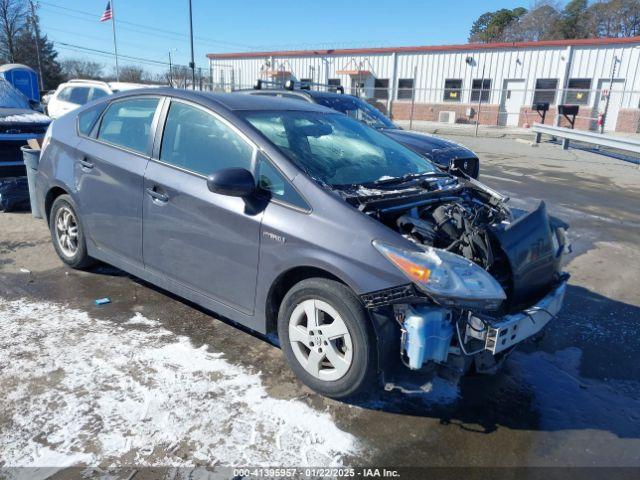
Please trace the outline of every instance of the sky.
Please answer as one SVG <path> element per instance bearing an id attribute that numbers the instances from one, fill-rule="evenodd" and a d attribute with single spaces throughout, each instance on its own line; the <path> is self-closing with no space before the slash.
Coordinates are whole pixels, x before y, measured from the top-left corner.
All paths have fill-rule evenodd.
<path id="1" fill-rule="evenodd" d="M 520 6 L 529 7 L 530 0 L 458 0 L 454 1 L 430 0 L 357 0 L 314 2 L 302 0 L 192 0 L 195 43 L 195 61 L 197 66 L 207 67 L 206 53 L 319 48 L 342 48 L 466 43 L 470 27 L 477 17 L 487 11 Z M 190 54 L 188 0 L 114 0 L 118 52 L 121 56 L 120 64 L 138 64 L 154 72 L 166 70 L 166 66 L 159 62 L 168 62 L 170 49 L 174 63 L 188 65 Z M 39 13 L 43 31 L 55 42 L 61 58 L 86 58 L 103 63 L 107 72 L 113 68 L 113 58 L 103 52 L 113 52 L 112 22 L 99 22 L 108 0 L 37 0 L 40 5 Z M 124 55 L 145 60 L 126 59 Z M 100 52 L 90 52 L 85 49 L 93 49 Z"/>

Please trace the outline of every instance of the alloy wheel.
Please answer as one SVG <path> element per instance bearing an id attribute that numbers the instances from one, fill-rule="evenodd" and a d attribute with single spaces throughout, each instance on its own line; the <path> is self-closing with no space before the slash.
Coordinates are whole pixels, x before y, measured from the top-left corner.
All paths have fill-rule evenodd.
<path id="1" fill-rule="evenodd" d="M 289 321 L 289 340 L 295 356 L 298 361 L 305 370 L 316 378 L 325 381 L 334 381 L 343 377 L 348 371 L 351 366 L 353 358 L 353 348 L 351 336 L 344 321 L 335 309 L 326 302 L 316 299 L 308 299 L 298 304 L 291 314 Z"/>
<path id="2" fill-rule="evenodd" d="M 71 258 L 75 256 L 78 251 L 78 224 L 74 213 L 68 206 L 63 206 L 57 210 L 55 221 L 56 240 L 60 249 L 65 256 Z"/>

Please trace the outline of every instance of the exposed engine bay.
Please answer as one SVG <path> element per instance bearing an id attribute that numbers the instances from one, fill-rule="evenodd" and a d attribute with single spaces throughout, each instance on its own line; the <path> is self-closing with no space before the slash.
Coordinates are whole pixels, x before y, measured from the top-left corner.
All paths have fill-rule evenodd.
<path id="1" fill-rule="evenodd" d="M 531 212 L 513 211 L 507 207 L 508 199 L 477 181 L 468 177 L 456 178 L 442 173 L 426 177 L 409 179 L 402 186 L 396 183 L 382 184 L 375 188 L 368 186 L 341 192 L 345 199 L 366 214 L 378 220 L 418 246 L 449 252 L 469 260 L 490 274 L 503 289 L 506 299 L 496 308 L 457 302 L 431 296 L 418 288 L 404 293 L 384 292 L 363 298 L 370 308 L 392 305 L 401 333 L 401 355 L 406 366 L 413 370 L 420 369 L 427 365 L 443 366 L 463 372 L 474 366 L 477 371 L 492 372 L 497 365 L 519 342 L 540 332 L 546 323 L 554 318 L 562 303 L 567 275 L 561 271 L 562 254 L 569 248 L 565 223 L 548 215 L 543 201 Z"/>

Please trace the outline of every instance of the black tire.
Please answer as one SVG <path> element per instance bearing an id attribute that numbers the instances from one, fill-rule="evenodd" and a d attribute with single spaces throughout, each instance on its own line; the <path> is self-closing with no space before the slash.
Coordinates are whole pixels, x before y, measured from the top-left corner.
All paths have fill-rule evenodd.
<path id="1" fill-rule="evenodd" d="M 52 238 L 52 242 L 57 254 L 64 263 L 75 269 L 85 269 L 92 265 L 95 261 L 88 255 L 87 250 L 85 237 L 81 222 L 75 204 L 69 195 L 63 194 L 56 198 L 52 206 L 49 218 L 49 226 Z M 68 254 L 61 245 L 56 227 L 56 223 L 59 215 L 64 209 L 68 209 L 75 217 L 77 229 L 77 248 L 74 254 Z"/>
<path id="2" fill-rule="evenodd" d="M 278 332 L 281 345 L 290 368 L 303 383 L 320 394 L 334 398 L 353 397 L 364 393 L 376 384 L 377 365 L 376 360 L 377 351 L 376 338 L 367 311 L 352 291 L 345 285 L 336 281 L 322 278 L 312 278 L 304 280 L 293 286 L 285 296 L 280 307 L 278 317 Z M 324 380 L 316 377 L 309 373 L 296 357 L 289 336 L 289 323 L 295 309 L 304 301 L 315 299 L 327 303 L 339 314 L 348 331 L 352 348 L 351 363 L 344 375 L 336 380 Z"/>

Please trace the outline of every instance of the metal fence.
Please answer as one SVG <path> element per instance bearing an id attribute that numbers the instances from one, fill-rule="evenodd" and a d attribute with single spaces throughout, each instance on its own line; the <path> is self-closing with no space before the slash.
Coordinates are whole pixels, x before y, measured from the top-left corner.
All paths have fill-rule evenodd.
<path id="1" fill-rule="evenodd" d="M 378 88 L 374 86 L 360 85 L 344 86 L 345 93 L 360 97 L 403 126 L 418 128 L 432 123 L 441 124 L 464 124 L 528 128 L 535 122 L 551 125 L 565 126 L 582 130 L 634 133 L 640 133 L 640 91 L 624 90 L 621 82 L 599 81 L 599 88 L 583 89 L 537 89 L 519 88 L 505 83 L 502 88 L 441 88 Z M 217 92 L 230 92 L 255 86 L 222 81 L 217 82 L 199 72 L 196 78 L 196 89 Z M 335 86 L 314 86 L 308 88 L 335 91 Z M 184 88 L 191 88 L 190 76 L 183 85 L 173 85 Z M 548 111 L 544 112 L 535 107 L 548 103 Z"/>

